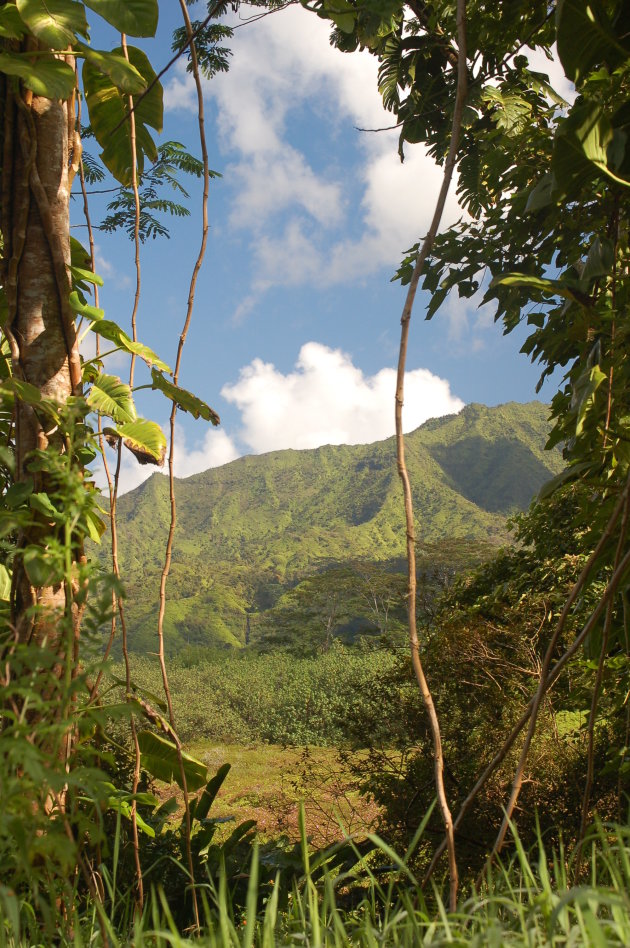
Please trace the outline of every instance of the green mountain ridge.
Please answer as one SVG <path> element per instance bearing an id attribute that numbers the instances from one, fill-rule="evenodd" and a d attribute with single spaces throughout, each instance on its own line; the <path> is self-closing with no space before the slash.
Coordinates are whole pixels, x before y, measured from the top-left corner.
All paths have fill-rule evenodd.
<path id="1" fill-rule="evenodd" d="M 176 482 L 177 524 L 165 622 L 166 647 L 173 652 L 184 644 L 241 646 L 245 640 L 246 614 L 269 611 L 287 590 L 311 574 L 352 561 L 367 561 L 385 566 L 404 556 L 405 534 L 401 487 L 396 466 L 395 438 L 370 444 L 326 446 L 304 451 L 286 450 L 245 457 Z M 526 404 L 511 403 L 492 408 L 471 403 L 458 414 L 431 420 L 406 436 L 406 456 L 412 485 L 419 543 L 435 543 L 463 539 L 475 543 L 500 545 L 508 540 L 505 518 L 526 506 L 543 483 L 564 467 L 560 451 L 544 451 L 549 429 L 548 407 L 536 401 Z M 118 515 L 122 568 L 128 591 L 127 609 L 131 649 L 156 650 L 157 593 L 170 512 L 167 478 L 156 473 L 140 487 L 119 499 Z"/>

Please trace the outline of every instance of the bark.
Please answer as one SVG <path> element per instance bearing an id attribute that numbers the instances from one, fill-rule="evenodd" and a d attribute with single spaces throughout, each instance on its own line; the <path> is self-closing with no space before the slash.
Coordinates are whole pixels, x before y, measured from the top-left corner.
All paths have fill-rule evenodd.
<path id="1" fill-rule="evenodd" d="M 4 269 L 8 308 L 5 332 L 10 344 L 14 376 L 33 385 L 43 397 L 64 405 L 70 395 L 80 393 L 80 363 L 73 315 L 68 302 L 70 287 L 68 268 L 70 260 L 69 227 L 69 131 L 74 127 L 73 102 L 53 101 L 27 92 L 13 92 L 9 83 L 4 84 L 3 211 Z M 55 615 L 66 608 L 67 591 L 62 584 L 36 588 L 31 584 L 19 555 L 14 568 L 12 621 L 21 641 L 37 641 L 62 650 Z M 36 491 L 47 491 L 45 474 L 29 472 L 29 456 L 34 449 L 45 449 L 49 444 L 65 450 L 60 433 L 32 406 L 16 398 L 15 425 L 16 479 L 21 482 L 32 476 Z M 20 549 L 31 543 L 44 543 L 47 525 L 41 522 L 24 530 L 18 540 Z M 35 617 L 31 611 L 34 604 L 44 607 Z M 78 631 L 78 616 L 75 623 L 75 648 Z"/>

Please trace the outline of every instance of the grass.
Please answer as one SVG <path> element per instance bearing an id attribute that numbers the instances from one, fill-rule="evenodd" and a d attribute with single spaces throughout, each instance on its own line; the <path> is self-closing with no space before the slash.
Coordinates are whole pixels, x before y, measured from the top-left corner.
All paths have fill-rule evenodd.
<path id="1" fill-rule="evenodd" d="M 234 905 L 224 874 L 198 885 L 202 906 L 202 932 L 196 936 L 178 931 L 163 893 L 153 891 L 140 917 L 128 912 L 128 929 L 121 934 L 104 915 L 100 928 L 95 908 L 78 920 L 70 937 L 60 936 L 56 944 L 78 948 L 84 945 L 144 948 L 197 946 L 201 948 L 344 948 L 351 945 L 367 948 L 419 946 L 473 948 L 542 948 L 546 946 L 590 946 L 601 948 L 630 945 L 630 827 L 596 825 L 590 840 L 590 860 L 585 877 L 575 884 L 572 879 L 572 856 L 562 851 L 546 852 L 541 839 L 529 854 L 516 838 L 511 859 L 495 864 L 477 890 L 462 891 L 457 911 L 448 914 L 438 889 L 424 894 L 408 865 L 411 852 L 399 857 L 374 836 L 372 858 L 358 857 L 349 871 L 327 871 L 325 859 L 313 857 L 306 839 L 306 822 L 302 811 L 300 823 L 304 873 L 288 892 L 281 885 L 259 884 L 258 847 L 254 847 L 248 874 L 246 896 L 242 904 Z M 7 935 L 12 899 L 0 891 L 0 904 L 5 906 L 4 925 L 0 925 L 0 946 L 23 946 L 35 943 L 22 932 Z M 388 873 L 379 875 L 373 868 L 379 860 L 390 863 Z"/>
<path id="2" fill-rule="evenodd" d="M 213 816 L 233 819 L 237 822 L 256 819 L 259 837 L 264 841 L 285 835 L 291 843 L 299 840 L 298 816 L 300 803 L 304 805 L 310 840 L 315 847 L 326 847 L 343 838 L 342 826 L 351 834 L 363 836 L 374 828 L 379 814 L 378 806 L 361 795 L 356 779 L 340 761 L 335 748 L 317 747 L 285 747 L 269 744 L 239 745 L 198 742 L 187 746 L 187 751 L 207 765 L 210 773 L 216 772 L 223 763 L 230 762 L 231 770 L 213 805 Z M 226 832 L 234 827 L 227 823 Z"/>

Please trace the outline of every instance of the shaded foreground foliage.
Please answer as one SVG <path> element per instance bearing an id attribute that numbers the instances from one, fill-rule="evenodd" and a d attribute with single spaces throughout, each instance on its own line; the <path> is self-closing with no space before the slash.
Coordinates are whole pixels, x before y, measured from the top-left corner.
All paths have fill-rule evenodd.
<path id="1" fill-rule="evenodd" d="M 132 893 L 116 887 L 116 866 L 109 877 L 106 904 L 74 901 L 71 919 L 59 917 L 58 945 L 208 946 L 242 948 L 312 944 L 331 948 L 350 944 L 362 946 L 397 945 L 518 946 L 524 948 L 579 945 L 626 946 L 630 939 L 630 837 L 627 826 L 596 824 L 587 840 L 589 856 L 582 879 L 573 882 L 574 853 L 563 848 L 548 848 L 541 837 L 528 853 L 516 836 L 513 856 L 488 868 L 475 886 L 463 894 L 456 913 L 446 911 L 439 884 L 426 896 L 408 863 L 423 830 L 401 857 L 377 836 L 370 837 L 370 846 L 361 852 L 352 841 L 324 852 L 310 852 L 302 816 L 302 842 L 289 883 L 281 870 L 270 873 L 267 857 L 254 845 L 239 888 L 230 884 L 224 862 L 215 874 L 199 880 L 203 909 L 200 933 L 188 939 L 177 921 L 177 912 L 161 887 L 153 889 L 142 914 L 134 917 Z M 14 893 L 2 889 L 0 896 L 3 911 L 0 944 L 15 947 L 40 943 L 41 929 Z M 334 866 L 343 847 L 345 863 Z M 60 934 L 70 920 L 71 935 Z"/>

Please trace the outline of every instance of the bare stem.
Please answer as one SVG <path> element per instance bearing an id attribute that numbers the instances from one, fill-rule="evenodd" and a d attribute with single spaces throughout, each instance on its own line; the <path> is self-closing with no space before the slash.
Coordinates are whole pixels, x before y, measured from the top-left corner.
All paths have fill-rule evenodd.
<path id="1" fill-rule="evenodd" d="M 417 593 L 414 519 L 411 487 L 405 457 L 402 415 L 404 400 L 404 384 L 410 321 L 417 288 L 424 264 L 430 252 L 439 228 L 456 161 L 467 89 L 466 0 L 458 0 L 457 9 L 458 54 L 457 59 L 457 88 L 449 150 L 445 164 L 443 179 L 432 221 L 416 260 L 401 318 L 401 336 L 396 389 L 395 411 L 398 472 L 403 486 L 407 541 L 408 587 L 408 621 L 410 646 L 413 667 L 429 719 L 433 739 L 435 780 L 439 805 L 445 828 L 449 858 L 450 900 L 451 911 L 455 911 L 457 903 L 458 875 L 452 817 L 447 800 L 444 783 L 444 763 L 440 727 L 434 703 L 421 661 L 416 622 L 416 597 Z"/>
<path id="2" fill-rule="evenodd" d="M 183 352 L 192 317 L 197 280 L 205 256 L 208 234 L 208 208 L 210 173 L 205 131 L 205 118 L 203 94 L 193 31 L 185 0 L 179 0 L 190 49 L 192 69 L 198 98 L 198 122 L 203 164 L 202 234 L 200 247 L 191 276 L 186 314 L 177 350 L 173 380 L 177 385 Z M 160 584 L 159 599 L 158 628 L 159 657 L 164 689 L 168 707 L 170 727 L 175 731 L 175 720 L 165 660 L 163 627 L 166 602 L 166 586 L 171 564 L 173 542 L 177 519 L 174 477 L 176 404 L 173 403 L 170 418 L 169 475 L 170 523 Z M 180 743 L 176 742 L 185 805 L 187 861 L 192 882 L 193 908 L 196 928 L 199 929 L 199 918 L 190 841 L 191 835 L 191 824 L 189 799 Z"/>

